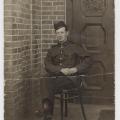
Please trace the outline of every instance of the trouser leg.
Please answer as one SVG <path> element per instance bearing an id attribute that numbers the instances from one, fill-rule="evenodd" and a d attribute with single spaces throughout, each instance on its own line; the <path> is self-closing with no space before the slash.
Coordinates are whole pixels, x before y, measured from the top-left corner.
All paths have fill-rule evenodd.
<path id="1" fill-rule="evenodd" d="M 52 105 L 52 110 L 51 110 L 53 114 L 54 100 L 54 96 L 57 92 L 58 93 L 62 91 L 60 90 L 67 89 L 75 87 L 78 87 L 79 85 L 78 84 L 80 81 L 80 79 L 76 78 L 78 77 L 72 78 L 73 77 L 69 78 L 65 76 L 63 77 L 59 77 L 59 76 L 55 78 L 53 77 L 49 77 L 47 80 L 47 88 L 46 88 L 48 92 L 48 94 L 47 98 L 51 101 Z"/>
<path id="2" fill-rule="evenodd" d="M 55 78 L 49 78 L 48 81 L 48 88 L 49 94 L 48 98 L 52 101 L 53 105 L 54 108 L 54 96 L 56 93 L 60 93 L 63 89 L 67 89 L 75 87 L 75 83 L 74 85 L 73 81 L 66 77 L 59 77 Z"/>

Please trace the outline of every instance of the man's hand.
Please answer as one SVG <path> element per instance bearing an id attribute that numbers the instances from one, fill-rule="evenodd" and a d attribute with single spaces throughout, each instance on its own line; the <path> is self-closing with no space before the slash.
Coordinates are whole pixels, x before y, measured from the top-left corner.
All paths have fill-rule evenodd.
<path id="1" fill-rule="evenodd" d="M 61 71 L 64 75 L 71 75 L 77 72 L 78 71 L 77 68 L 73 67 L 75 68 L 62 68 Z"/>
<path id="2" fill-rule="evenodd" d="M 73 74 L 77 72 L 78 71 L 76 67 L 72 68 L 70 68 L 69 71 L 72 75 Z"/>
<path id="3" fill-rule="evenodd" d="M 69 75 L 70 73 L 69 72 L 69 68 L 62 68 L 61 71 L 64 75 Z"/>

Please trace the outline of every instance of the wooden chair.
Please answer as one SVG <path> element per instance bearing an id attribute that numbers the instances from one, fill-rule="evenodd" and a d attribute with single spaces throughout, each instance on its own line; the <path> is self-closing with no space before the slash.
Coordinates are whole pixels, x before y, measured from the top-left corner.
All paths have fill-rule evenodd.
<path id="1" fill-rule="evenodd" d="M 68 115 L 68 109 L 69 101 L 74 100 L 75 100 L 77 97 L 81 106 L 81 109 L 82 115 L 84 119 L 85 120 L 87 120 L 86 117 L 84 108 L 82 100 L 82 89 L 84 80 L 81 76 L 80 79 L 80 84 L 77 86 L 80 86 L 75 88 L 69 89 L 64 89 L 58 94 L 61 96 L 56 98 L 60 99 L 60 103 L 61 113 L 61 120 L 63 120 L 65 116 L 66 118 Z M 85 76 L 83 75 L 82 75 L 83 77 Z"/>

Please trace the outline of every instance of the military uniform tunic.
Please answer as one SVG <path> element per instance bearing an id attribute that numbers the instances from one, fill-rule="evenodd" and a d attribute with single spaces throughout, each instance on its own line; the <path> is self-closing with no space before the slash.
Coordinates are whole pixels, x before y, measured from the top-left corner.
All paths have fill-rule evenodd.
<path id="1" fill-rule="evenodd" d="M 89 55 L 85 53 L 81 47 L 80 46 L 73 43 L 69 41 L 67 41 L 62 44 L 58 43 L 58 44 L 54 46 L 49 50 L 45 60 L 45 67 L 47 72 L 51 74 L 57 75 L 61 75 L 62 73 L 60 72 L 61 68 L 69 68 L 76 67 L 78 71 L 78 72 L 76 73 L 81 74 L 89 67 L 91 63 Z"/>

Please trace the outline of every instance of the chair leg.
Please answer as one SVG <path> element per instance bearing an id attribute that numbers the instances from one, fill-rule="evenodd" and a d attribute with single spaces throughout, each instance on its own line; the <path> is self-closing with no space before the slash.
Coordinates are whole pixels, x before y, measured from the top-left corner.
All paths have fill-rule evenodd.
<path id="1" fill-rule="evenodd" d="M 63 101 L 63 93 L 61 93 L 61 101 L 60 99 L 61 103 L 61 120 L 63 120 L 63 104 L 64 106 Z"/>
<path id="2" fill-rule="evenodd" d="M 84 120 L 87 120 L 84 107 L 82 99 L 82 95 L 80 90 L 79 99 L 81 107 L 81 109 L 83 116 Z"/>
<path id="3" fill-rule="evenodd" d="M 65 117 L 69 116 L 68 115 L 68 106 L 67 101 L 68 103 L 67 98 L 67 93 L 65 93 Z"/>

